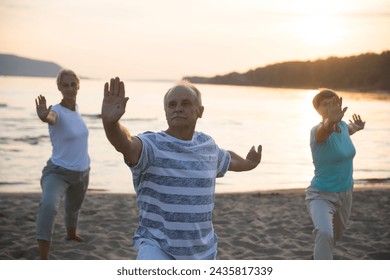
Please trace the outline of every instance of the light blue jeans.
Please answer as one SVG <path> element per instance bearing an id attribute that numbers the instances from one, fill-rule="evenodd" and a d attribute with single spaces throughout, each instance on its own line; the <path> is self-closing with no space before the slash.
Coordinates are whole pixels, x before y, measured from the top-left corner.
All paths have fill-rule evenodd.
<path id="1" fill-rule="evenodd" d="M 173 260 L 175 259 L 171 256 L 167 254 L 161 249 L 156 241 L 150 239 L 142 238 L 137 242 L 139 243 L 138 248 L 137 260 Z"/>
<path id="2" fill-rule="evenodd" d="M 36 225 L 36 236 L 37 240 L 42 240 L 51 241 L 54 225 L 55 218 L 59 208 L 62 197 L 65 195 L 64 207 L 65 209 L 65 225 L 67 229 L 76 229 L 77 227 L 79 212 L 87 190 L 89 182 L 89 169 L 85 171 L 81 172 L 74 171 L 63 168 L 54 164 L 49 160 L 43 170 L 41 180 L 42 195 L 38 210 Z"/>
<path id="3" fill-rule="evenodd" d="M 137 258 L 135 259 L 140 260 L 174 260 L 176 259 L 172 256 L 166 253 L 162 250 L 158 244 L 158 242 L 154 240 L 146 238 L 137 238 L 139 239 L 135 240 L 135 245 L 138 251 Z M 211 255 L 204 259 L 211 260 L 216 260 L 216 253 Z"/>
<path id="4" fill-rule="evenodd" d="M 321 192 L 311 187 L 306 189 L 306 205 L 314 226 L 313 234 L 315 239 L 314 250 L 314 259 L 330 260 L 333 259 L 333 249 L 336 244 L 336 242 L 340 240 L 346 228 L 351 211 L 352 201 L 352 189 L 344 192 Z"/>

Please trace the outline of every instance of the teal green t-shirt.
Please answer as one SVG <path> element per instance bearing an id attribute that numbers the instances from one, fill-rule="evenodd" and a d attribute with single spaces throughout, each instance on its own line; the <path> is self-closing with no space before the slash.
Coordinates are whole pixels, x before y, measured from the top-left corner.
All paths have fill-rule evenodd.
<path id="1" fill-rule="evenodd" d="M 314 167 L 315 167 L 314 176 L 311 182 L 311 186 L 319 191 L 330 192 L 342 192 L 353 188 L 353 159 L 356 153 L 355 148 L 351 140 L 348 130 L 348 126 L 345 122 L 341 121 L 339 125 L 341 133 L 334 132 L 329 136 L 327 140 L 321 143 L 316 143 L 315 138 L 315 133 L 317 126 L 313 127 L 311 131 L 310 142 L 311 149 Z"/>

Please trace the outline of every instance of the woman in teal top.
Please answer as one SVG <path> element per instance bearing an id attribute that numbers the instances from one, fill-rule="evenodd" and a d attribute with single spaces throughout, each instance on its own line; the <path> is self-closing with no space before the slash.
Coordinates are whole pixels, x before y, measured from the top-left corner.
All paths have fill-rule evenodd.
<path id="1" fill-rule="evenodd" d="M 355 148 L 349 136 L 364 128 L 365 124 L 359 115 L 353 114 L 353 120 L 347 125 L 342 119 L 347 108 L 342 108 L 342 99 L 333 90 L 322 90 L 313 98 L 313 106 L 322 117 L 322 122 L 311 129 L 310 143 L 314 167 L 315 167 L 314 176 L 309 187 L 306 191 L 306 205 L 314 226 L 313 233 L 315 237 L 314 252 L 313 259 L 333 259 L 333 248 L 337 240 L 340 240 L 345 229 L 350 214 L 352 202 L 353 178 L 353 159 L 356 153 Z"/>

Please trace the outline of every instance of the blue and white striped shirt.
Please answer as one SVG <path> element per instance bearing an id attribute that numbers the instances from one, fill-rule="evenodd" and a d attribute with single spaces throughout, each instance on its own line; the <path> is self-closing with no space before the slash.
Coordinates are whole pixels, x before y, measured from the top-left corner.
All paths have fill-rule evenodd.
<path id="1" fill-rule="evenodd" d="M 138 135 L 143 144 L 141 155 L 137 165 L 132 167 L 133 181 L 137 197 L 140 224 L 134 236 L 135 246 L 138 247 L 138 242 L 144 238 L 155 240 L 164 252 L 176 259 L 212 259 L 216 256 L 217 238 L 214 232 L 212 222 L 212 213 L 214 206 L 214 198 L 216 177 L 222 177 L 227 172 L 230 162 L 230 154 L 226 151 L 219 148 L 211 137 L 199 132 L 195 132 L 192 140 L 181 140 L 173 137 L 164 132 L 155 133 L 148 132 Z"/>

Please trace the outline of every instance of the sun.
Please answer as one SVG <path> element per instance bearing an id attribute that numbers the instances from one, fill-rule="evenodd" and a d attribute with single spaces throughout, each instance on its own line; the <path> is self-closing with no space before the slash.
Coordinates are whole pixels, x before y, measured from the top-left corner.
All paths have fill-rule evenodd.
<path id="1" fill-rule="evenodd" d="M 324 15 L 310 15 L 301 20 L 301 21 L 298 25 L 298 33 L 302 40 L 311 45 L 316 46 L 333 45 L 341 41 L 345 33 L 340 25 L 336 19 L 330 16 Z"/>
<path id="2" fill-rule="evenodd" d="M 299 38 L 308 44 L 314 46 L 327 46 L 339 43 L 346 34 L 342 16 L 343 8 L 341 5 L 340 1 L 335 2 L 333 1 L 303 1 L 305 2 L 300 2 L 302 7 L 300 15 L 296 22 L 296 33 Z"/>

